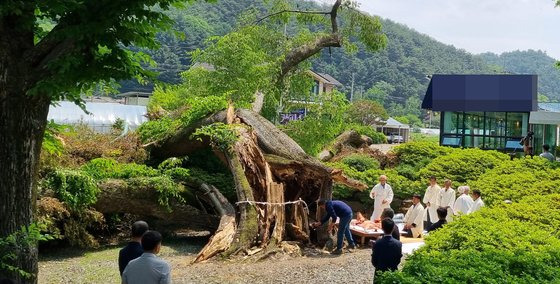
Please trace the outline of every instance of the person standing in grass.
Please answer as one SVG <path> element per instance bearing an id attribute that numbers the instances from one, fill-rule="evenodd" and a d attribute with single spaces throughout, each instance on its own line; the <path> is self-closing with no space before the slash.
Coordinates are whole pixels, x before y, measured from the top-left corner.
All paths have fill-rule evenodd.
<path id="1" fill-rule="evenodd" d="M 135 259 L 141 256 L 144 252 L 141 245 L 141 239 L 144 233 L 149 230 L 148 224 L 144 221 L 138 221 L 133 224 L 131 230 L 132 239 L 127 245 L 127 246 L 120 250 L 118 259 L 120 275 L 122 275 L 125 268 L 131 260 Z"/>
<path id="2" fill-rule="evenodd" d="M 313 222 L 312 227 L 316 228 L 326 223 L 331 219 L 331 223 L 329 225 L 329 233 L 332 229 L 336 221 L 337 217 L 340 218 L 338 227 L 337 238 L 337 246 L 336 250 L 331 253 L 337 255 L 343 254 L 342 253 L 343 238 L 346 237 L 350 248 L 354 249 L 356 246 L 351 234 L 350 229 L 350 222 L 352 219 L 352 209 L 345 203 L 341 201 L 335 200 L 318 200 L 318 206 L 323 209 L 328 213 L 322 218 L 321 222 Z"/>
<path id="3" fill-rule="evenodd" d="M 144 253 L 139 257 L 131 261 L 126 267 L 122 275 L 122 284 L 171 284 L 171 269 L 169 264 L 162 259 L 156 256 L 160 252 L 162 240 L 162 237 L 160 233 L 156 231 L 147 231 L 142 237 L 141 243 Z"/>

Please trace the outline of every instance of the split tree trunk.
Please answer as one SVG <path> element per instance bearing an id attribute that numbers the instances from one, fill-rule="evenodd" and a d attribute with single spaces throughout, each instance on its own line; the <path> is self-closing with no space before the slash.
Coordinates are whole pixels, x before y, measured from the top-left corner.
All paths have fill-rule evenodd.
<path id="1" fill-rule="evenodd" d="M 289 237 L 293 240 L 309 241 L 308 213 L 301 203 L 289 205 L 279 205 L 285 202 L 302 200 L 309 204 L 320 198 L 331 199 L 333 180 L 355 187 L 365 187 L 365 185 L 347 178 L 339 171 L 331 169 L 305 153 L 300 146 L 268 120 L 252 111 L 241 109 L 235 111 L 231 109 L 217 113 L 188 128 L 182 129 L 174 136 L 162 141 L 148 145 L 152 157 L 158 159 L 187 155 L 210 143 L 191 140 L 191 135 L 197 127 L 217 122 L 228 122 L 237 131 L 238 137 L 230 152 L 224 154 L 226 162 L 234 178 L 239 203 L 237 207 L 237 227 L 226 255 L 242 252 L 253 253 L 248 250 L 255 245 L 260 249 L 267 248 L 269 252 L 274 251 L 274 247 Z M 224 244 L 228 239 L 232 223 L 222 218 L 221 228 L 210 243 L 204 249 L 204 254 L 196 260 L 207 259 L 209 255 L 228 247 Z M 318 235 L 322 243 L 329 238 L 326 229 L 320 229 Z M 267 204 L 255 204 L 255 202 L 264 202 Z"/>
<path id="2" fill-rule="evenodd" d="M 38 97 L 27 97 L 24 91 L 12 92 L 7 88 L 10 83 L 3 81 L 0 85 L 0 238 L 5 238 L 24 227 L 28 227 L 33 222 L 34 189 L 40 151 L 46 124 L 49 104 L 48 100 L 42 100 Z M 14 279 L 16 283 L 22 282 L 29 283 L 36 282 L 38 254 L 36 244 L 32 243 L 22 243 L 17 247 L 11 248 L 16 256 L 16 259 L 7 263 L 34 275 L 29 279 L 22 278 L 19 274 L 0 270 L 0 278 Z M 15 80 L 15 78 L 5 77 L 1 73 L 0 80 Z"/>

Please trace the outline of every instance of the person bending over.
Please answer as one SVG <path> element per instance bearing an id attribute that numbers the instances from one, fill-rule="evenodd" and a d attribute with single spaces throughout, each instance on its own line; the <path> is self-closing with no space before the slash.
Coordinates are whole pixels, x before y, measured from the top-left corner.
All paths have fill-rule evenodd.
<path id="1" fill-rule="evenodd" d="M 329 231 L 331 231 L 336 221 L 337 217 L 340 218 L 337 235 L 337 246 L 336 250 L 331 253 L 339 256 L 342 252 L 343 238 L 345 236 L 351 249 L 356 247 L 350 231 L 350 222 L 352 219 L 352 209 L 345 203 L 341 201 L 335 200 L 321 200 L 318 202 L 318 206 L 323 209 L 327 212 L 326 216 L 319 222 L 315 222 L 311 225 L 316 228 L 332 219 L 331 223 L 329 225 Z"/>
<path id="2" fill-rule="evenodd" d="M 144 221 L 138 221 L 132 224 L 131 230 L 131 234 L 132 240 L 123 248 L 119 252 L 119 257 L 118 259 L 120 275 L 122 275 L 125 268 L 130 261 L 139 257 L 143 254 L 143 250 L 141 244 L 141 239 L 143 235 L 149 228 L 148 224 Z"/>
<path id="3" fill-rule="evenodd" d="M 142 237 L 141 242 L 144 253 L 139 257 L 131 261 L 126 267 L 122 275 L 122 284 L 167 284 L 171 283 L 171 270 L 169 265 L 167 262 L 156 256 L 160 251 L 161 247 L 162 237 L 160 233 L 156 231 L 147 231 Z"/>

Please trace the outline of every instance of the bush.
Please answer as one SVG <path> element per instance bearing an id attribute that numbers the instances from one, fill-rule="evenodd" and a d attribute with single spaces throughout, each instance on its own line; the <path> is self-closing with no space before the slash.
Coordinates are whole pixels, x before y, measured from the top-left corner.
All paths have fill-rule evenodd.
<path id="1" fill-rule="evenodd" d="M 113 159 L 99 158 L 92 160 L 82 167 L 83 171 L 95 179 L 100 180 L 110 178 L 121 179 L 125 179 L 137 177 L 153 177 L 162 174 L 157 170 L 145 165 L 141 165 L 133 163 L 119 163 Z"/>
<path id="2" fill-rule="evenodd" d="M 549 196 L 530 197 L 517 204 L 505 205 L 498 208 L 485 208 L 474 214 L 462 216 L 426 238 L 426 244 L 407 259 L 402 272 L 385 273 L 378 279 L 380 283 L 393 283 L 396 279 L 406 283 L 494 283 L 498 280 L 504 283 L 551 282 L 560 277 L 560 239 L 550 236 L 550 231 L 557 229 L 560 219 L 558 214 L 560 195 Z M 552 222 L 546 217 L 552 217 Z"/>
<path id="3" fill-rule="evenodd" d="M 419 172 L 419 176 L 426 179 L 430 176 L 435 176 L 439 179 L 451 179 L 456 186 L 463 184 L 468 181 L 478 179 L 484 172 L 497 166 L 504 162 L 509 160 L 509 156 L 505 154 L 496 151 L 475 149 L 464 149 L 460 150 L 456 150 L 447 155 L 438 157 L 434 159 Z"/>
<path id="4" fill-rule="evenodd" d="M 388 178 L 388 184 L 390 184 L 393 190 L 395 197 L 401 199 L 409 198 L 414 193 L 416 189 L 411 181 L 400 175 L 393 169 L 387 169 L 383 170 L 379 169 L 371 169 L 361 172 L 350 166 L 341 162 L 334 163 L 327 163 L 327 166 L 334 168 L 343 170 L 344 174 L 349 177 L 360 181 L 366 184 L 371 188 L 378 182 L 379 176 L 385 174 Z M 333 198 L 338 199 L 357 199 L 367 206 L 373 205 L 373 201 L 369 196 L 369 190 L 359 191 L 343 185 L 335 184 L 333 190 Z"/>
<path id="5" fill-rule="evenodd" d="M 377 131 L 371 126 L 356 124 L 350 124 L 343 130 L 345 131 L 349 130 L 353 130 L 360 134 L 360 135 L 364 135 L 369 137 L 373 139 L 373 144 L 378 144 L 387 143 L 387 139 L 385 135 L 382 133 Z"/>
<path id="6" fill-rule="evenodd" d="M 401 165 L 409 165 L 417 169 L 421 168 L 428 164 L 432 159 L 443 156 L 447 155 L 455 150 L 452 148 L 440 146 L 436 143 L 430 142 L 411 142 L 402 144 L 392 149 L 397 156 Z"/>
<path id="7" fill-rule="evenodd" d="M 64 202 L 67 206 L 73 210 L 79 211 L 83 210 L 97 201 L 97 194 L 100 192 L 94 180 L 90 176 L 83 172 L 74 170 L 56 170 L 51 172 L 44 182 L 44 186 L 53 191 L 58 199 Z"/>
<path id="8" fill-rule="evenodd" d="M 341 160 L 341 162 L 358 171 L 363 172 L 367 170 L 374 169 L 379 169 L 379 161 L 367 155 L 355 153 L 345 157 Z"/>
<path id="9" fill-rule="evenodd" d="M 542 159 L 519 159 L 512 161 L 507 161 L 495 168 L 486 172 L 477 179 L 474 179 L 470 182 L 471 188 L 480 190 L 483 195 L 483 199 L 487 205 L 491 206 L 502 203 L 504 200 L 519 201 L 525 196 L 549 194 L 552 193 L 560 193 L 560 170 L 556 169 L 554 164 Z"/>

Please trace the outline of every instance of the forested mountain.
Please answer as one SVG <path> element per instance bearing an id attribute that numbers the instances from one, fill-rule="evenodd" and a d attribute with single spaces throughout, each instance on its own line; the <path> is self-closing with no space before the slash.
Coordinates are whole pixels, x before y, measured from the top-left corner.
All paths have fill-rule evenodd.
<path id="1" fill-rule="evenodd" d="M 539 77 L 539 92 L 552 100 L 557 101 L 560 99 L 560 70 L 554 67 L 556 60 L 549 56 L 544 51 L 528 50 L 526 51 L 520 51 L 506 52 L 499 55 L 492 53 L 488 53 L 480 54 L 479 57 L 490 64 L 502 68 L 505 72 L 519 74 L 537 74 Z"/>
<path id="2" fill-rule="evenodd" d="M 540 75 L 540 92 L 556 100 L 560 95 L 560 75 L 554 68 L 554 60 L 542 52 L 532 51 L 507 53 L 501 56 L 490 54 L 475 56 L 463 50 L 444 44 L 405 26 L 389 20 L 382 20 L 383 30 L 388 38 L 388 46 L 383 50 L 374 54 L 360 47 L 357 53 L 351 54 L 339 48 L 333 48 L 322 52 L 321 56 L 313 59 L 313 67 L 316 71 L 330 74 L 345 85 L 342 90 L 350 97 L 353 80 L 354 98 L 368 97 L 383 102 L 390 114 L 396 116 L 410 114 L 421 116 L 420 103 L 428 83 L 427 75 L 437 73 L 465 74 L 476 73 L 495 73 L 503 70 L 516 73 L 536 73 Z M 144 52 L 150 53 L 157 64 L 156 70 L 160 72 L 159 80 L 166 83 L 178 83 L 180 79 L 180 72 L 186 70 L 190 64 L 189 52 L 204 46 L 204 41 L 210 37 L 223 35 L 234 29 L 243 14 L 252 9 L 261 11 L 265 9 L 266 1 L 251 0 L 245 1 L 221 0 L 214 3 L 199 1 L 191 5 L 185 10 L 176 10 L 169 13 L 176 22 L 175 30 L 186 35 L 182 37 L 172 33 L 162 33 L 157 37 L 161 44 L 161 50 Z M 121 91 L 142 90 L 151 90 L 151 85 L 141 86 L 134 82 L 124 82 Z M 321 9 L 315 2 L 300 2 L 300 9 Z"/>

